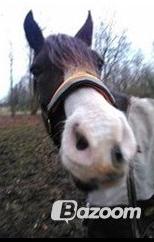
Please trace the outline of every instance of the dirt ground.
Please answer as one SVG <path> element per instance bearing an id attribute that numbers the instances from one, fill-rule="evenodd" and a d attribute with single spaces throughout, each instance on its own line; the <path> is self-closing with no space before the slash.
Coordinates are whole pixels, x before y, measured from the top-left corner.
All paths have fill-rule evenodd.
<path id="1" fill-rule="evenodd" d="M 63 221 L 55 221 L 51 220 L 51 210 L 53 202 L 60 199 L 69 199 L 76 200 L 79 206 L 84 205 L 85 207 L 85 194 L 81 193 L 75 186 L 69 174 L 63 167 L 59 158 L 57 151 L 53 145 L 46 132 L 41 118 L 40 116 L 20 115 L 17 116 L 13 119 L 8 116 L 0 116 L 0 238 L 16 238 L 20 237 L 25 238 L 76 238 L 74 237 L 80 238 L 85 237 L 86 229 L 81 220 L 75 219 L 67 223 Z M 153 210 L 150 210 L 150 217 L 153 217 Z M 153 207 L 153 199 L 152 201 L 152 209 Z"/>
<path id="2" fill-rule="evenodd" d="M 84 237 L 84 230 L 80 220 L 75 219 L 67 224 L 64 222 L 55 222 L 51 220 L 50 215 L 53 202 L 59 199 L 72 199 L 78 201 L 80 205 L 84 200 L 84 194 L 80 193 L 76 188 L 68 174 L 63 168 L 56 151 L 45 131 L 41 118 L 38 116 L 24 116 L 20 115 L 13 119 L 8 116 L 0 117 L 0 237 L 51 237 Z"/>

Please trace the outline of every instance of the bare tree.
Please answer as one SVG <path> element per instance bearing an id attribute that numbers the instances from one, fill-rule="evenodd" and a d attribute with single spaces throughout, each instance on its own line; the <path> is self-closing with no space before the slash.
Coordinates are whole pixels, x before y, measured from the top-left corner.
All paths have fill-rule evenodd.
<path id="1" fill-rule="evenodd" d="M 121 65 L 119 71 L 120 75 L 117 75 L 118 71 L 114 70 L 112 76 L 115 75 L 116 79 L 115 83 L 119 85 L 117 85 L 119 89 L 119 90 L 123 90 L 127 91 L 127 89 L 132 87 L 133 86 L 138 86 L 141 84 L 142 80 L 142 71 L 144 66 L 143 59 L 144 61 L 144 57 L 140 49 L 138 49 L 127 61 L 127 59 L 121 63 Z"/>
<path id="2" fill-rule="evenodd" d="M 114 34 L 113 25 L 114 27 L 113 22 L 109 24 L 105 24 L 101 22 L 99 30 L 96 34 L 95 39 L 95 48 L 99 53 L 102 57 L 104 61 L 103 69 L 102 70 L 103 78 L 106 82 L 110 79 L 112 79 L 112 74 L 114 70 L 118 65 L 118 69 L 119 69 L 122 63 L 126 60 L 128 51 L 129 51 L 130 45 L 130 44 L 127 39 L 126 33 L 124 30 L 120 35 Z"/>
<path id="3" fill-rule="evenodd" d="M 15 115 L 15 105 L 14 92 L 13 85 L 14 87 L 13 78 L 13 59 L 14 61 L 13 57 L 13 53 L 12 42 L 10 42 L 10 50 L 9 54 L 10 68 L 10 100 L 9 100 L 11 112 L 11 116 L 14 117 Z"/>
<path id="4" fill-rule="evenodd" d="M 142 97 L 148 96 L 153 98 L 154 94 L 154 65 L 146 62 L 143 54 L 141 49 L 135 51 L 131 48 L 131 44 L 128 40 L 125 30 L 118 35 L 114 33 L 114 23 L 112 22 L 109 24 L 105 24 L 101 22 L 99 29 L 95 36 L 95 48 L 104 60 L 104 64 L 102 68 L 102 77 L 106 84 L 112 88 L 117 90 L 126 92 L 132 95 L 136 95 Z M 154 41 L 153 43 L 153 51 L 154 49 Z"/>

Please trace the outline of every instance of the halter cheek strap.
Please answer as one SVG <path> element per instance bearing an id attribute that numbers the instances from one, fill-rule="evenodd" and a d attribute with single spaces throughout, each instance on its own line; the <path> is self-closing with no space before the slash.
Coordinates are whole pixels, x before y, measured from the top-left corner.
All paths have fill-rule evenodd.
<path id="1" fill-rule="evenodd" d="M 62 128 L 60 124 L 66 119 L 65 115 L 64 106 L 64 102 L 68 95 L 69 95 L 76 90 L 80 88 L 89 87 L 94 89 L 98 92 L 112 105 L 116 107 L 115 100 L 114 98 L 106 86 L 101 80 L 94 76 L 86 73 L 82 74 L 77 73 L 79 74 L 72 76 L 68 79 L 65 80 L 56 91 L 52 97 L 50 103 L 49 103 L 47 108 L 48 112 L 47 117 L 48 115 L 48 126 L 49 126 L 48 130 L 50 130 L 50 134 L 53 139 L 54 143 L 59 147 L 60 147 L 61 137 L 61 132 Z"/>

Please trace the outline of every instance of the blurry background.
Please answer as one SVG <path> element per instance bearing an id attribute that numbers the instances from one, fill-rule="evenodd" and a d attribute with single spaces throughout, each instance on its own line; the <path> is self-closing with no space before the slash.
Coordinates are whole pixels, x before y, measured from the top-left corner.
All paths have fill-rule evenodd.
<path id="1" fill-rule="evenodd" d="M 153 0 L 145 0 L 141 1 L 137 0 L 124 1 L 120 0 L 98 0 L 97 2 L 94 0 L 75 1 L 77 2 L 67 0 L 63 1 L 57 0 L 34 1 L 26 0 L 21 1 L 13 0 L 7 0 L 0 4 L 0 27 L 1 31 L 0 46 L 0 99 L 1 106 L 9 107 L 3 111 L 8 111 L 12 103 L 12 112 L 25 110 L 35 114 L 38 107 L 36 101 L 33 97 L 33 91 L 32 78 L 29 73 L 29 67 L 32 60 L 32 51 L 30 50 L 26 41 L 23 29 L 23 20 L 28 11 L 32 9 L 36 20 L 39 24 L 45 36 L 54 33 L 64 33 L 73 36 L 78 30 L 86 19 L 88 10 L 91 10 L 94 23 L 93 44 L 93 48 L 97 50 L 103 58 L 105 63 L 102 69 L 102 76 L 107 83 L 125 92 L 131 93 L 135 95 L 144 96 L 153 96 L 154 78 L 154 66 L 153 62 L 154 58 L 154 33 L 153 29 L 154 17 L 153 13 L 154 5 Z"/>
<path id="2" fill-rule="evenodd" d="M 84 200 L 84 195 L 77 191 L 67 173 L 62 167 L 56 150 L 45 132 L 39 112 L 38 98 L 33 95 L 33 79 L 29 72 L 29 68 L 33 58 L 33 54 L 26 41 L 23 29 L 23 21 L 28 11 L 32 10 L 35 18 L 42 30 L 45 37 L 50 34 L 63 33 L 74 36 L 86 19 L 89 10 L 91 10 L 94 24 L 93 43 L 92 48 L 98 51 L 104 60 L 104 65 L 102 68 L 102 77 L 108 86 L 129 94 L 144 97 L 154 97 L 154 0 L 80 0 L 76 1 L 66 0 L 6 0 L 0 2 L 0 29 L 1 33 L 0 38 L 0 219 L 0 237 L 83 237 L 83 228 L 80 221 L 76 220 L 71 221 L 68 225 L 64 222 L 51 222 L 50 215 L 52 202 L 58 199 L 74 199 L 82 203 Z"/>

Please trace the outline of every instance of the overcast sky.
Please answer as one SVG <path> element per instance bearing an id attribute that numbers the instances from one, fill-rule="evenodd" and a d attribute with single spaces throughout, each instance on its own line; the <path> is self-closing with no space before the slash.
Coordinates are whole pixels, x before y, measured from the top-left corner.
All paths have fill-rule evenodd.
<path id="1" fill-rule="evenodd" d="M 13 68 L 14 80 L 16 84 L 26 72 L 27 68 L 27 55 L 28 51 L 26 47 L 27 45 L 23 29 L 23 25 L 24 17 L 31 8 L 35 18 L 41 28 L 45 28 L 44 35 L 46 36 L 52 33 L 63 33 L 73 35 L 77 32 L 86 19 L 88 10 L 91 10 L 94 23 L 94 28 L 96 29 L 101 20 L 109 21 L 114 18 L 116 25 L 115 31 L 119 32 L 127 28 L 129 41 L 132 41 L 134 48 L 141 48 L 146 57 L 149 58 L 152 47 L 152 43 L 154 40 L 154 0 L 75 0 L 19 0 L 7 0 L 3 1 L 0 1 L 0 29 L 1 33 L 0 38 L 0 99 L 6 95 L 9 89 L 9 58 L 10 42 L 12 46 L 14 58 Z"/>

